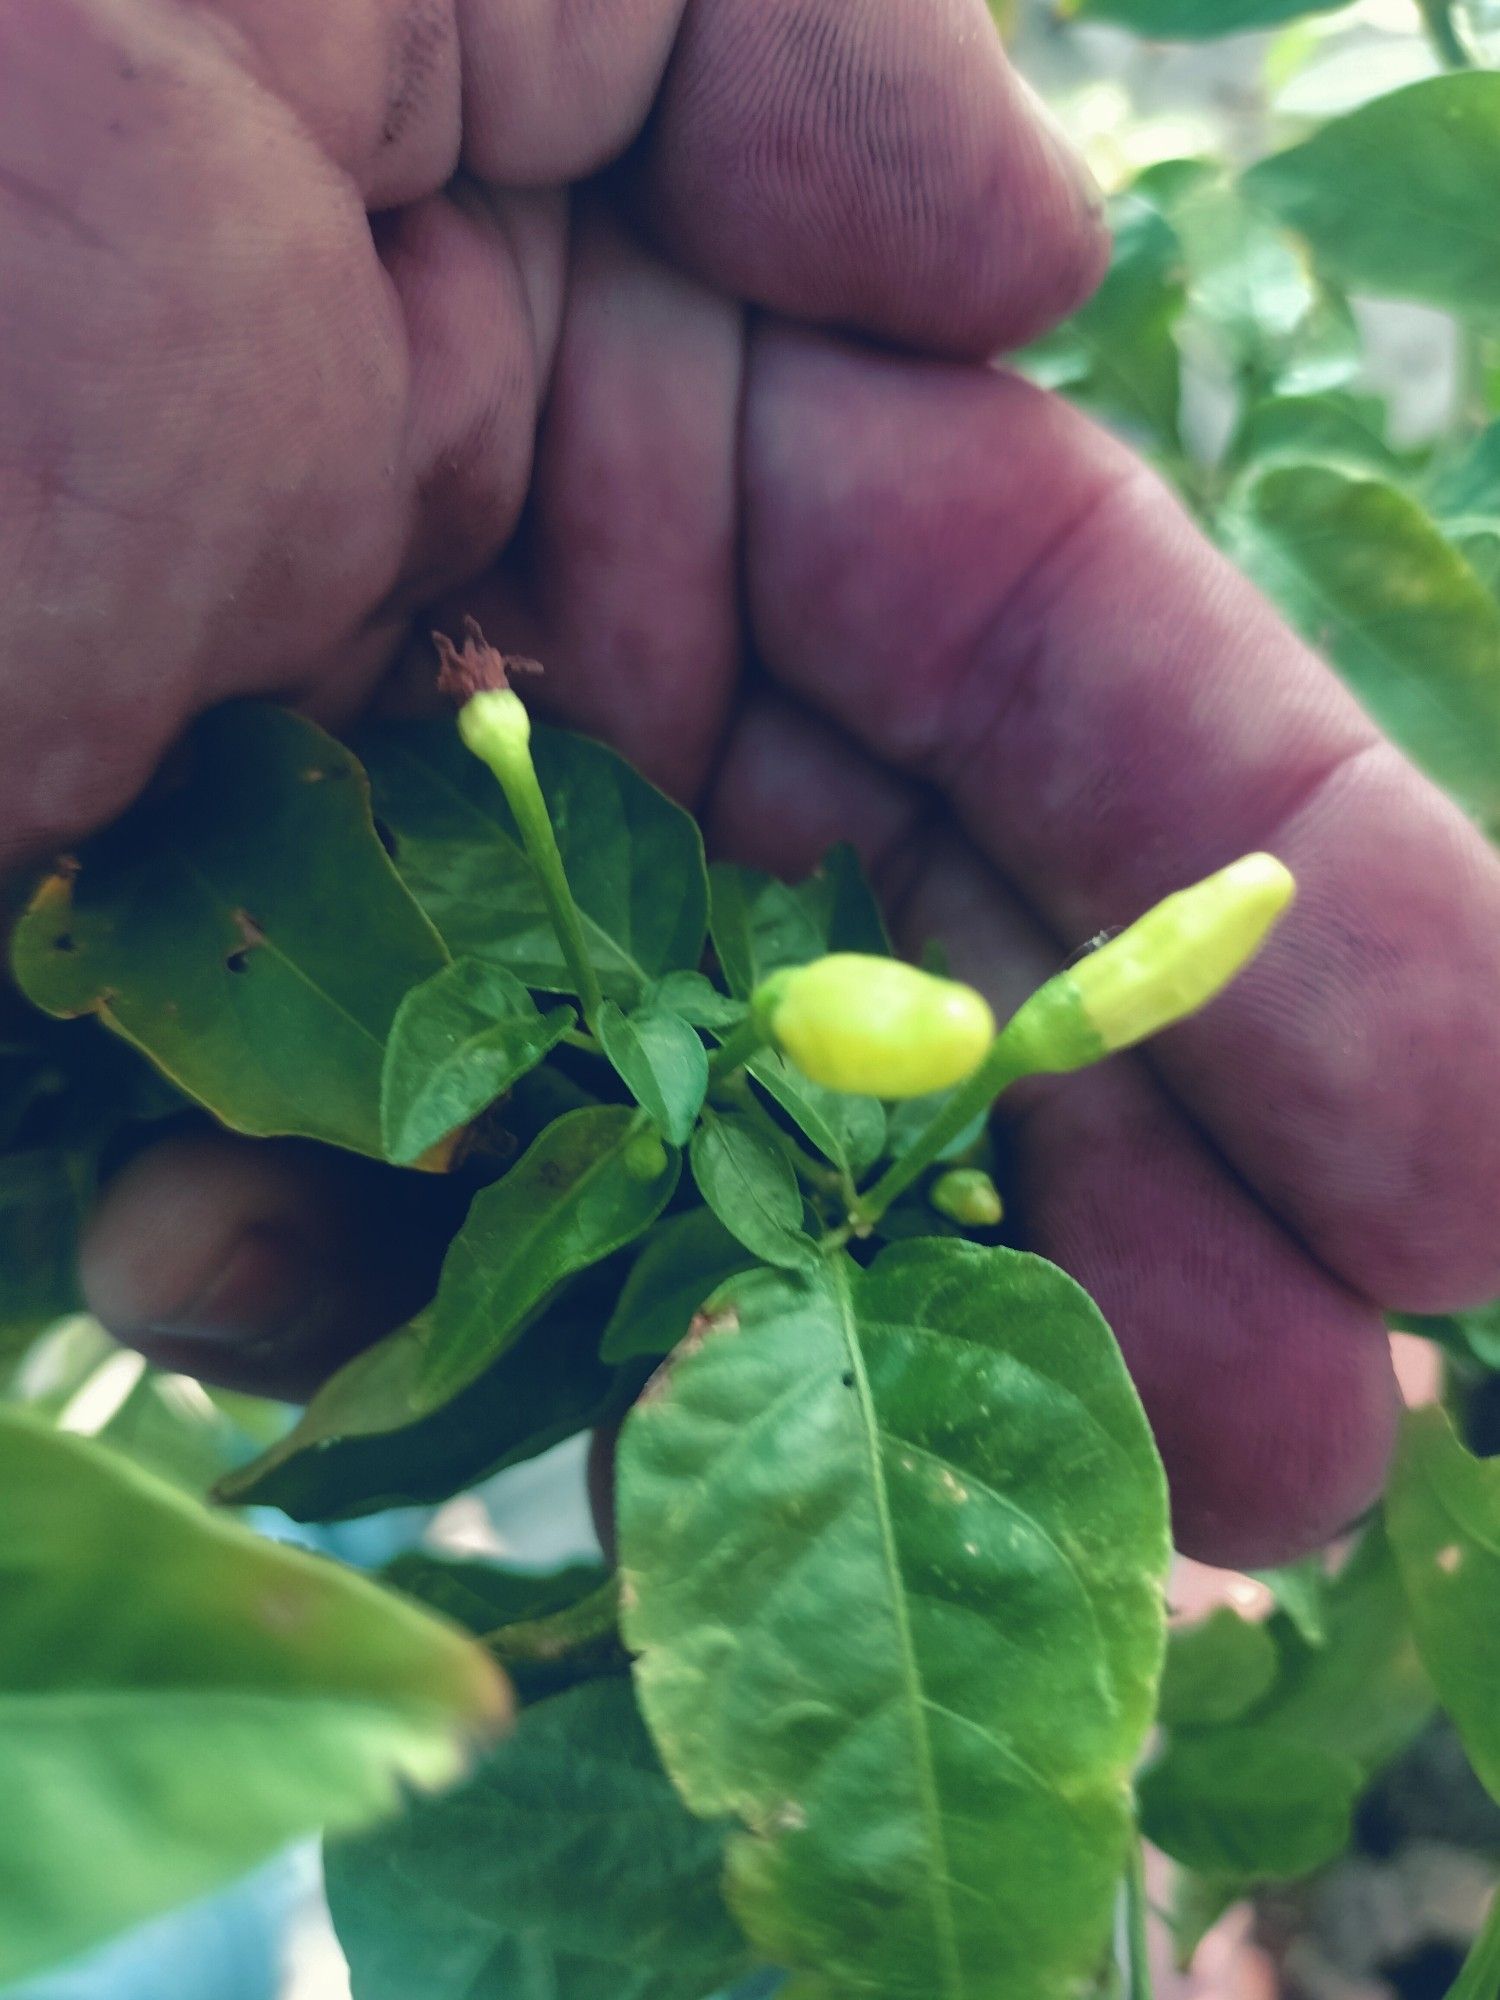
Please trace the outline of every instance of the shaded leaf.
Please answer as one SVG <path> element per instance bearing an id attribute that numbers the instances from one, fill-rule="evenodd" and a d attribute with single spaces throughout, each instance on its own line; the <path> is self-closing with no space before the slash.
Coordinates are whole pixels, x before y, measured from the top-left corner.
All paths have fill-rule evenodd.
<path id="1" fill-rule="evenodd" d="M 724 1280 L 753 1266 L 754 1256 L 723 1225 L 710 1209 L 696 1207 L 659 1223 L 635 1262 L 604 1333 L 601 1350 L 604 1360 L 617 1364 L 637 1357 L 665 1355 L 687 1336 L 692 1319 Z"/>
<path id="2" fill-rule="evenodd" d="M 1053 1266 L 1018 1253 L 929 1241 L 886 1250 L 868 1272 L 839 1257 L 797 1276 L 761 1270 L 728 1284 L 713 1322 L 672 1360 L 624 1426 L 617 1472 L 625 1628 L 647 1719 L 674 1779 L 695 1811 L 739 1819 L 729 1858 L 730 1903 L 766 1957 L 811 1972 L 810 1993 L 876 1992 L 893 2000 L 1019 2000 L 1074 1992 L 1102 1953 L 1131 1821 L 1129 1774 L 1150 1722 L 1162 1647 L 1162 1581 L 1168 1556 L 1164 1486 L 1145 1420 L 1109 1332 L 1088 1298 Z"/>
<path id="3" fill-rule="evenodd" d="M 1364 1776 L 1357 1762 L 1300 1738 L 1281 1736 L 1269 1729 L 1240 1725 L 1206 1738 L 1183 1737 L 1166 1757 L 1143 1775 L 1138 1786 L 1143 1828 L 1149 1839 L 1181 1864 L 1200 1874 L 1244 1883 L 1301 1877 L 1335 1857 L 1348 1842 L 1350 1812 Z"/>
<path id="4" fill-rule="evenodd" d="M 236 703 L 207 715 L 194 729 L 181 781 L 153 794 L 83 850 L 80 860 L 46 878 L 16 929 L 12 954 L 18 984 L 38 1006 L 61 1016 L 96 1013 L 226 1124 L 252 1134 L 299 1134 L 379 1156 L 380 1077 L 386 1039 L 402 997 L 444 964 L 442 943 L 402 886 L 376 838 L 360 769 L 348 752 L 304 719 L 268 704 Z"/>
<path id="5" fill-rule="evenodd" d="M 731 991 L 743 1000 L 770 973 L 787 965 L 800 964 L 837 950 L 889 956 L 890 947 L 878 906 L 853 849 L 843 846 L 833 848 L 819 869 L 800 885 L 788 885 L 760 871 L 729 864 L 716 864 L 711 871 L 711 925 L 714 948 Z"/>
<path id="6" fill-rule="evenodd" d="M 536 2000 L 698 2000 L 748 1966 L 748 1953 L 721 1900 L 723 1829 L 690 1818 L 667 1780 L 640 1719 L 627 1679 L 589 1683 L 525 1709 L 514 1733 L 457 1793 L 417 1804 L 404 1819 L 372 1837 L 331 1847 L 326 1858 L 329 1899 L 339 1937 L 352 1966 L 354 2000 Z M 410 1943 L 412 1913 L 436 1954 L 414 1958 Z"/>
<path id="7" fill-rule="evenodd" d="M 74 1157 L 58 1149 L 33 1149 L 0 1156 L 0 1354 L 16 1352 L 54 1320 L 82 1305 L 75 1265 L 78 1243 L 93 1180 Z"/>
<path id="8" fill-rule="evenodd" d="M 1304 16 L 1337 11 L 1350 0 L 1069 0 L 1067 11 L 1081 18 L 1113 22 L 1149 37 L 1196 40 L 1261 29 Z"/>
<path id="9" fill-rule="evenodd" d="M 1227 1606 L 1219 1606 L 1200 1624 L 1170 1635 L 1160 1694 L 1159 1721 L 1172 1729 L 1230 1722 L 1243 1715 L 1270 1688 L 1278 1672 L 1277 1646 L 1263 1625 L 1246 1619 Z"/>
<path id="10" fill-rule="evenodd" d="M 422 1319 L 397 1331 L 343 1367 L 315 1397 L 294 1429 L 259 1459 L 220 1482 L 216 1496 L 232 1505 L 270 1505 L 301 1521 L 337 1521 L 406 1505 L 434 1503 L 593 1427 L 604 1415 L 617 1391 L 614 1372 L 598 1360 L 599 1328 L 609 1308 L 609 1291 L 585 1280 L 568 1287 L 541 1311 L 502 1356 L 453 1398 L 430 1409 L 420 1387 L 426 1349 Z"/>
<path id="11" fill-rule="evenodd" d="M 1462 1446 L 1440 1407 L 1408 1413 L 1393 1478 L 1386 1496 L 1386 1520 L 1406 1602 L 1422 1658 L 1476 1772 L 1493 1798 L 1500 1802 L 1500 1538 L 1500 1460 L 1478 1460 Z"/>
<path id="12" fill-rule="evenodd" d="M 506 1711 L 502 1684 L 477 1647 L 399 1598 L 332 1564 L 257 1538 L 99 1447 L 0 1412 L 4 1526 L 0 1552 L 5 1618 L 0 1624 L 0 1774 L 7 1805 L 0 1837 L 0 1979 L 17 1979 L 233 1877 L 288 1841 L 323 1825 L 356 1826 L 393 1810 L 402 1784 L 438 1785 L 459 1774 L 467 1736 L 497 1726 Z M 129 1588 L 120 1588 L 120 1550 L 131 1552 Z"/>
<path id="13" fill-rule="evenodd" d="M 799 1266 L 815 1254 L 815 1246 L 803 1227 L 804 1206 L 794 1167 L 785 1147 L 746 1113 L 707 1113 L 693 1135 L 690 1154 L 693 1175 L 702 1197 L 727 1231 L 756 1256 L 776 1265 Z"/>
<path id="14" fill-rule="evenodd" d="M 397 1164 L 410 1164 L 476 1117 L 546 1056 L 573 1024 L 572 1010 L 561 1006 L 541 1015 L 525 986 L 504 969 L 477 959 L 462 959 L 448 966 L 405 996 L 392 1025 L 384 1062 L 381 1104 L 383 1142 L 387 1156 Z"/>
<path id="15" fill-rule="evenodd" d="M 1186 300 L 1182 249 L 1175 231 L 1155 207 L 1128 193 L 1117 200 L 1112 213 L 1114 244 L 1110 270 L 1094 297 L 1065 323 L 1017 357 L 1029 376 L 1050 388 L 1065 390 L 1072 399 L 1140 437 L 1177 448 L 1181 362 L 1174 333 Z"/>
<path id="16" fill-rule="evenodd" d="M 568 970 L 510 809 L 492 774 L 464 748 L 452 723 L 381 725 L 360 736 L 377 815 L 392 837 L 396 866 L 455 954 L 481 956 L 505 966 L 530 987 L 570 992 Z M 539 726 L 532 733 L 533 756 L 595 968 L 606 995 L 628 1005 L 638 1001 L 649 981 L 671 970 L 697 968 L 706 929 L 707 889 L 700 834 L 693 820 L 611 751 L 583 737 Z"/>
<path id="17" fill-rule="evenodd" d="M 1346 468 L 1388 476 L 1399 471 L 1399 462 L 1384 440 L 1384 412 L 1376 398 L 1327 391 L 1325 394 L 1272 397 L 1251 406 L 1234 441 L 1231 454 L 1236 465 L 1282 463 L 1331 462 Z"/>
<path id="18" fill-rule="evenodd" d="M 414 1553 L 400 1557 L 382 1572 L 384 1580 L 455 1621 L 484 1643 L 527 1703 L 604 1673 L 624 1674 L 629 1665 L 619 1639 L 616 1579 L 599 1563 L 575 1563 L 547 1573 L 518 1570 L 493 1563 Z"/>
<path id="19" fill-rule="evenodd" d="M 700 1036 L 684 1019 L 664 1009 L 645 1007 L 627 1016 L 611 1002 L 606 1002 L 598 1021 L 598 1036 L 606 1054 L 637 1102 L 668 1141 L 679 1147 L 687 1145 L 708 1087 L 708 1057 Z"/>
<path id="20" fill-rule="evenodd" d="M 1326 651 L 1369 713 L 1427 772 L 1485 821 L 1500 824 L 1500 607 L 1413 500 L 1387 482 L 1320 465 L 1271 467 L 1242 483 L 1222 520 L 1226 546 L 1248 573 L 1272 595 L 1313 644 Z"/>
<path id="21" fill-rule="evenodd" d="M 822 1154 L 846 1175 L 856 1179 L 880 1157 L 886 1142 L 887 1119 L 884 1105 L 877 1099 L 827 1089 L 809 1080 L 788 1060 L 775 1051 L 765 1050 L 750 1059 L 746 1066 L 752 1076 Z"/>
<path id="22" fill-rule="evenodd" d="M 1500 216 L 1493 193 L 1500 176 L 1500 75 L 1478 71 L 1427 79 L 1383 95 L 1320 128 L 1308 141 L 1253 166 L 1242 182 L 1248 193 L 1309 239 L 1322 267 L 1345 284 L 1484 318 L 1500 311 Z"/>

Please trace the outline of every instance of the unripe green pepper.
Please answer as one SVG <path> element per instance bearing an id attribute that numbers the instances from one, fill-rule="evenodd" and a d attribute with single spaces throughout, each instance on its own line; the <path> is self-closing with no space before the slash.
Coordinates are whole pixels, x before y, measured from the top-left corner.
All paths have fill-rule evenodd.
<path id="1" fill-rule="evenodd" d="M 633 1137 L 626 1146 L 623 1156 L 625 1171 L 632 1180 L 639 1182 L 649 1182 L 659 1179 L 668 1168 L 668 1156 L 664 1144 L 654 1133 L 642 1132 Z"/>
<path id="2" fill-rule="evenodd" d="M 966 1227 L 994 1227 L 1000 1223 L 1004 1214 L 1003 1202 L 989 1174 L 974 1168 L 950 1169 L 937 1178 L 928 1191 L 928 1200 L 939 1213 Z"/>
<path id="3" fill-rule="evenodd" d="M 467 747 L 500 776 L 515 771 L 523 759 L 529 769 L 530 717 L 525 705 L 511 688 L 481 690 L 465 703 L 458 716 L 459 731 Z"/>
<path id="4" fill-rule="evenodd" d="M 1080 1068 L 1132 1046 L 1191 1015 L 1219 993 L 1253 958 L 1295 894 L 1295 879 L 1279 860 L 1264 853 L 1248 855 L 1195 885 L 1166 898 L 1119 935 L 1052 980 L 1027 1001 L 1006 1027 L 1004 1039 L 1022 1073 L 1062 1072 Z"/>
<path id="5" fill-rule="evenodd" d="M 975 990 L 892 959 L 840 952 L 772 975 L 753 996 L 754 1015 L 763 1032 L 810 1080 L 835 1090 L 892 1099 L 919 1097 L 958 1084 L 978 1066 L 993 1040 L 996 1025 L 988 1004 Z"/>

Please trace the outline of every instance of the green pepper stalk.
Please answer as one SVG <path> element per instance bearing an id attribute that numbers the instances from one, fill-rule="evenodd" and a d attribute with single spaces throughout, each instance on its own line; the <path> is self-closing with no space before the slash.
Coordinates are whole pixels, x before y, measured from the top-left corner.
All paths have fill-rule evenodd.
<path id="1" fill-rule="evenodd" d="M 507 660 L 485 642 L 477 624 L 469 620 L 467 642 L 461 653 L 442 635 L 434 635 L 442 660 L 439 688 L 465 697 L 457 722 L 463 742 L 488 767 L 500 783 L 520 831 L 590 1033 L 595 1033 L 604 998 L 588 950 L 549 812 L 537 778 L 530 747 L 531 725 L 528 710 L 508 682 L 508 671 L 532 664 Z"/>
<path id="2" fill-rule="evenodd" d="M 1256 955 L 1295 894 L 1295 881 L 1284 865 L 1267 854 L 1254 854 L 1165 899 L 1120 935 L 1043 986 L 1012 1016 L 977 1069 L 956 1089 L 913 1145 L 856 1204 L 852 1220 L 862 1228 L 873 1224 L 977 1116 L 982 1116 L 1010 1084 L 1032 1075 L 1072 1072 L 1134 1045 L 1194 1013 L 1224 988 Z"/>

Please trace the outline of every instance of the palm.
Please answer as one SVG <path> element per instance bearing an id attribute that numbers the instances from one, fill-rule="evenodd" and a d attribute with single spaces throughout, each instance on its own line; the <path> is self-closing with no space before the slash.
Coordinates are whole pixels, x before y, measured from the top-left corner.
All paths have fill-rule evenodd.
<path id="1" fill-rule="evenodd" d="M 1088 202 L 1018 98 L 974 0 L 889 0 L 854 11 L 813 0 L 694 0 L 629 180 L 560 191 L 641 131 L 681 7 L 636 0 L 579 32 L 553 7 L 465 7 L 464 161 L 491 191 L 443 189 L 458 153 L 458 55 L 446 6 L 341 0 L 314 37 L 291 9 L 220 0 L 218 24 L 256 22 L 255 60 L 203 19 L 122 29 L 86 0 L 27 0 L 0 25 L 0 216 L 10 272 L 0 386 L 0 566 L 5 575 L 0 857 L 71 839 L 127 802 L 192 711 L 234 692 L 274 692 L 344 721 L 403 663 L 425 679 L 428 618 L 473 609 L 496 640 L 548 662 L 547 699 L 698 805 L 725 850 L 795 872 L 836 837 L 854 837 L 876 866 L 904 942 L 944 934 L 957 965 L 1005 998 L 1028 988 L 1075 942 L 1248 847 L 1272 844 L 1303 878 L 1304 898 L 1263 966 L 1142 1069 L 1120 1064 L 1029 1104 L 1014 1131 L 1029 1236 L 1092 1287 L 1126 1343 L 1172 1469 L 1181 1532 L 1220 1558 L 1270 1557 L 1333 1530 L 1376 1489 L 1391 1434 L 1392 1388 L 1375 1306 L 1442 1307 L 1500 1289 L 1494 1230 L 1500 1147 L 1481 1084 L 1500 1075 L 1500 871 L 1458 817 L 1384 747 L 1330 679 L 1117 448 L 1049 399 L 974 365 L 890 358 L 796 325 L 826 322 L 960 357 L 1024 336 L 1067 307 L 1098 266 Z M 186 1183 L 170 1152 L 133 1170 L 105 1214 L 91 1262 L 95 1299 L 119 1323 L 149 1328 L 151 1215 L 179 1217 Z M 201 1262 L 268 1206 L 329 1201 L 327 1177 L 301 1157 L 249 1167 L 234 1149 L 192 1179 L 203 1228 L 173 1232 Z M 320 1236 L 318 1284 L 339 1286 L 336 1230 Z M 243 1267 L 247 1314 L 267 1280 Z"/>

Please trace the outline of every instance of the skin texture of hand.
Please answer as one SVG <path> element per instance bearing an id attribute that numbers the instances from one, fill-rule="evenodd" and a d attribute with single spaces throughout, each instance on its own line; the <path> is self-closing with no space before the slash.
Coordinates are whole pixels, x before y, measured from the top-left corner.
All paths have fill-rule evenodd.
<path id="1" fill-rule="evenodd" d="M 877 870 L 904 945 L 946 935 L 957 969 L 1012 1004 L 1082 939 L 1250 848 L 1272 848 L 1301 878 L 1300 901 L 1251 975 L 1150 1054 L 1033 1092 L 1010 1123 L 1029 1241 L 1089 1285 L 1124 1343 L 1168 1461 L 1182 1546 L 1219 1563 L 1267 1563 L 1328 1537 L 1379 1489 L 1396 1398 L 1377 1306 L 1442 1310 L 1500 1292 L 1500 864 L 1122 449 L 1052 399 L 981 364 L 1067 312 L 1101 270 L 1098 204 L 1007 67 L 979 0 L 320 0 L 7 0 L 0 32 L 0 867 L 72 841 L 129 802 L 192 713 L 236 693 L 279 695 L 338 726 L 388 684 L 430 672 L 413 634 L 473 610 L 497 643 L 547 661 L 546 701 L 701 810 L 720 851 L 794 873 L 849 836 Z M 205 1137 L 158 1147 L 118 1177 L 86 1246 L 85 1284 L 100 1315 L 169 1366 L 299 1390 L 420 1297 L 445 1220 L 429 1193 L 409 1232 L 393 1223 L 412 1182 L 309 1150 Z"/>

